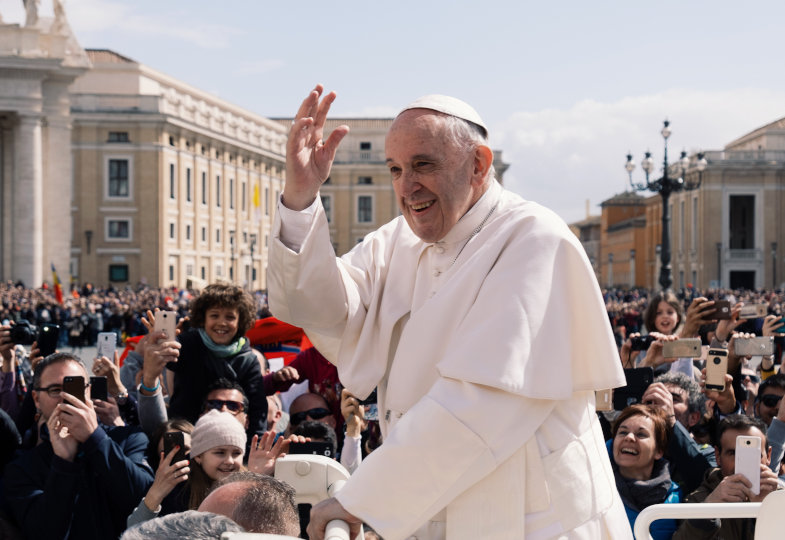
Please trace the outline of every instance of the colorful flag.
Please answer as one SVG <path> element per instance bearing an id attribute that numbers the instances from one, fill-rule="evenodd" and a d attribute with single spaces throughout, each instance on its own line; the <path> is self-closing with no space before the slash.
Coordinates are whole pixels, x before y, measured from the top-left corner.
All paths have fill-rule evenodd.
<path id="1" fill-rule="evenodd" d="M 56 299 L 58 303 L 63 304 L 63 297 L 62 286 L 60 281 L 57 275 L 55 267 L 53 263 L 50 262 L 53 276 L 54 290 Z"/>

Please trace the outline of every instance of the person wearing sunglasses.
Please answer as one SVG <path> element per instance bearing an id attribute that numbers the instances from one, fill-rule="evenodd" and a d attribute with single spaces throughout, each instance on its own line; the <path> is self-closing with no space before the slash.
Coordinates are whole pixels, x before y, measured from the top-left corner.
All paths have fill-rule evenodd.
<path id="1" fill-rule="evenodd" d="M 99 424 L 90 396 L 90 388 L 86 384 L 83 401 L 63 391 L 64 377 L 75 376 L 89 380 L 83 364 L 77 357 L 67 353 L 56 353 L 46 357 L 36 367 L 33 380 L 33 398 L 39 413 L 39 443 L 25 451 L 4 469 L 4 495 L 15 519 L 27 538 L 117 538 L 126 527 L 126 518 L 153 482 L 153 473 L 144 456 L 149 439 L 137 428 L 132 426 L 104 427 Z"/>
<path id="2" fill-rule="evenodd" d="M 292 431 L 301 423 L 306 420 L 311 420 L 324 423 L 335 429 L 336 422 L 330 410 L 326 401 L 321 395 L 308 392 L 297 397 L 291 404 L 289 410 L 290 417 L 289 424 L 289 429 Z"/>
<path id="3" fill-rule="evenodd" d="M 217 410 L 221 412 L 227 412 L 233 415 L 247 430 L 248 424 L 248 419 L 247 414 L 249 402 L 241 386 L 236 382 L 223 378 L 219 378 L 208 386 L 208 390 L 203 409 L 202 415 L 206 413 L 210 410 Z"/>
<path id="4" fill-rule="evenodd" d="M 785 454 L 785 398 L 785 374 L 779 373 L 764 380 L 760 385 L 758 395 L 755 401 L 755 415 L 767 425 L 767 435 L 772 451 L 770 467 L 776 474 L 780 475 L 783 458 Z"/>

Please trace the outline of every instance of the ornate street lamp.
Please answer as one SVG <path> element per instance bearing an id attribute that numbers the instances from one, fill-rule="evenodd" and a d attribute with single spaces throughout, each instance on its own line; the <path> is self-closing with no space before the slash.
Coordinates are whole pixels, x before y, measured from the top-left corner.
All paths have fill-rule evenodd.
<path id="1" fill-rule="evenodd" d="M 684 178 L 690 166 L 691 161 L 686 152 L 682 152 L 679 160 L 675 167 L 677 174 L 677 178 L 671 178 L 670 173 L 667 154 L 667 143 L 671 133 L 668 120 L 665 120 L 661 134 L 664 140 L 663 174 L 661 178 L 651 181 L 650 175 L 654 169 L 654 161 L 651 157 L 651 153 L 647 151 L 641 165 L 645 173 L 646 184 L 633 183 L 632 174 L 636 166 L 631 154 L 627 154 L 627 161 L 625 167 L 629 175 L 630 184 L 633 191 L 653 191 L 659 193 L 662 199 L 662 235 L 660 257 L 661 264 L 659 282 L 664 290 L 670 289 L 672 282 L 670 235 L 670 219 L 668 202 L 671 193 L 686 190 L 693 190 L 699 188 L 702 180 L 702 173 L 708 165 L 703 153 L 698 153 L 695 168 L 699 172 L 697 182 L 686 182 Z"/>

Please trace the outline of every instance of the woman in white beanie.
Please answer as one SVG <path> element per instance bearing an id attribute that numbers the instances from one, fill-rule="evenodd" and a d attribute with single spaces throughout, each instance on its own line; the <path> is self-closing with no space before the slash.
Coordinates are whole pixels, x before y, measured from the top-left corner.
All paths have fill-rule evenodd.
<path id="1" fill-rule="evenodd" d="M 230 413 L 211 410 L 198 419 L 191 435 L 190 463 L 183 462 L 169 463 L 174 454 L 174 450 L 162 461 L 156 474 L 156 480 L 169 491 L 156 508 L 150 508 L 144 503 L 150 492 L 141 502 L 127 520 L 128 528 L 161 515 L 197 509 L 209 492 L 214 482 L 223 478 L 233 472 L 243 469 L 243 456 L 246 443 L 246 435 L 243 425 Z M 152 501 L 160 498 L 150 497 Z"/>

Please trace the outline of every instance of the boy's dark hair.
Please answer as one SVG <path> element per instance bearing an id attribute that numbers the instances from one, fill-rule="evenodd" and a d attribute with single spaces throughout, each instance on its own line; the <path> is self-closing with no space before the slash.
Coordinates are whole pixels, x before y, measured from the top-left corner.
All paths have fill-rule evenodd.
<path id="1" fill-rule="evenodd" d="M 766 438 L 767 429 L 766 425 L 761 419 L 752 417 L 742 414 L 732 414 L 722 419 L 719 423 L 717 430 L 715 441 L 715 445 L 722 450 L 721 443 L 722 436 L 726 431 L 731 429 L 739 431 L 746 431 L 752 428 L 758 428 Z M 767 440 L 761 441 L 766 445 L 768 444 Z"/>
<path id="2" fill-rule="evenodd" d="M 332 427 L 322 422 L 316 421 L 308 420 L 300 423 L 292 433 L 313 439 L 327 442 L 332 446 L 332 455 L 335 456 L 337 449 L 337 439 L 335 431 Z"/>
<path id="3" fill-rule="evenodd" d="M 205 328 L 205 316 L 208 309 L 215 308 L 229 308 L 238 310 L 238 333 L 231 339 L 233 341 L 244 335 L 252 326 L 255 320 L 256 314 L 254 299 L 240 287 L 229 284 L 218 283 L 210 285 L 203 290 L 201 294 L 194 299 L 190 307 L 190 324 L 196 328 Z"/>
<path id="4" fill-rule="evenodd" d="M 47 356 L 39 362 L 34 371 L 33 378 L 33 389 L 39 388 L 42 374 L 46 368 L 54 364 L 70 361 L 76 362 L 80 365 L 87 371 L 84 364 L 81 359 L 71 353 L 63 352 L 57 352 Z"/>
<path id="5" fill-rule="evenodd" d="M 243 398 L 243 402 L 246 412 L 248 412 L 249 406 L 249 401 L 243 388 L 237 381 L 232 381 L 226 378 L 221 377 L 209 384 L 206 390 L 205 397 L 205 401 L 202 408 L 204 409 L 207 397 L 212 391 L 226 389 L 239 391 Z"/>
<path id="6" fill-rule="evenodd" d="M 785 390 L 785 373 L 778 373 L 773 375 L 762 381 L 758 389 L 758 397 L 762 396 L 764 391 L 771 387 L 777 388 Z"/>

